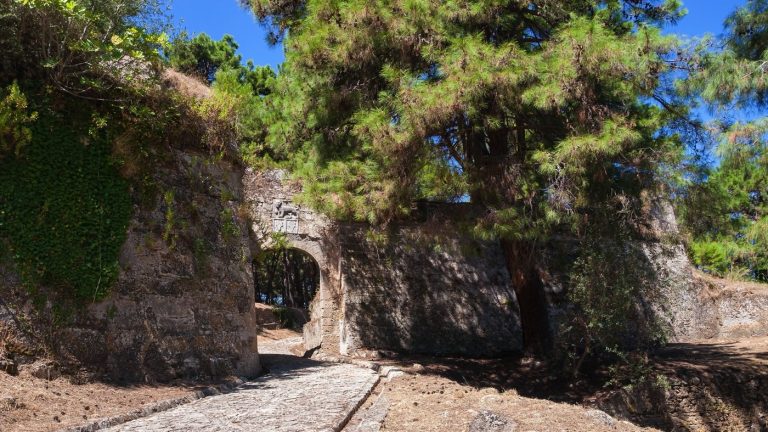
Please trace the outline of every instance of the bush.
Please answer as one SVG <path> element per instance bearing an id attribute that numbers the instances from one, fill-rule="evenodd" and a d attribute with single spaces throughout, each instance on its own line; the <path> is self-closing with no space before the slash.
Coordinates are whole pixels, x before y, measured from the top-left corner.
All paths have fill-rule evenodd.
<path id="1" fill-rule="evenodd" d="M 572 307 L 568 313 L 562 329 L 561 342 L 565 344 L 563 352 L 569 352 L 568 367 L 577 376 L 584 361 L 590 357 L 601 357 L 605 360 L 619 361 L 619 369 L 624 370 L 626 366 L 636 368 L 636 361 L 642 352 L 664 343 L 666 339 L 665 329 L 649 305 L 658 302 L 656 291 L 658 282 L 651 264 L 641 251 L 633 246 L 631 241 L 610 239 L 597 240 L 593 239 L 583 243 L 581 255 L 576 261 L 570 273 L 569 300 Z"/>
<path id="2" fill-rule="evenodd" d="M 728 271 L 731 265 L 732 259 L 732 251 L 728 243 L 706 240 L 701 241 L 694 241 L 691 245 L 691 252 L 694 263 L 704 271 L 720 276 L 724 276 Z"/>

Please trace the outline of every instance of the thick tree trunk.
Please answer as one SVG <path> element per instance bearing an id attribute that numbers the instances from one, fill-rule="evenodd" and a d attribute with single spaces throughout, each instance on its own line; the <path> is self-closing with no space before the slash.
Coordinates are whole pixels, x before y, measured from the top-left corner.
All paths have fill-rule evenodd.
<path id="1" fill-rule="evenodd" d="M 528 242 L 518 241 L 505 241 L 501 242 L 506 256 L 507 267 L 511 277 L 512 284 L 518 299 L 525 351 L 535 354 L 542 354 L 546 352 L 550 344 L 550 334 L 547 301 L 543 283 L 536 265 L 536 254 L 533 245 Z"/>

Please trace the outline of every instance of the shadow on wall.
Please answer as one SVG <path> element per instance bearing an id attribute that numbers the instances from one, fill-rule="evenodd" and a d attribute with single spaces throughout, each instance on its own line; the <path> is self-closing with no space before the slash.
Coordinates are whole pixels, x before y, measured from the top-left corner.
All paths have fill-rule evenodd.
<path id="1" fill-rule="evenodd" d="M 390 350 L 400 352 L 444 355 L 493 356 L 522 350 L 522 337 L 517 300 L 511 288 L 501 249 L 497 242 L 478 242 L 461 234 L 458 228 L 442 222 L 391 226 L 387 232 L 373 232 L 363 225 L 346 227 L 342 232 L 342 272 L 344 281 L 346 334 L 352 352 L 356 349 Z"/>

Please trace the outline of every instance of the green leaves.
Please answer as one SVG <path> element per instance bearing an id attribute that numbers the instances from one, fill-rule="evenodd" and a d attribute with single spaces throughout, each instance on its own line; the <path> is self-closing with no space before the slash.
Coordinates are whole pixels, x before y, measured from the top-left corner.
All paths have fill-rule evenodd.
<path id="1" fill-rule="evenodd" d="M 307 0 L 301 2 L 251 1 L 255 13 L 278 32 L 290 28 L 285 40 L 287 58 L 272 94 L 265 98 L 266 143 L 305 184 L 305 202 L 343 218 L 384 222 L 407 213 L 413 199 L 447 200 L 468 199 L 487 207 L 490 216 L 479 230 L 490 227 L 500 234 L 514 238 L 541 233 L 610 196 L 626 192 L 631 181 L 644 182 L 670 155 L 674 139 L 658 130 L 669 120 L 645 100 L 659 87 L 661 77 L 669 70 L 663 58 L 675 44 L 652 25 L 675 20 L 680 12 L 676 1 L 445 1 L 423 0 L 388 2 Z"/>
<path id="2" fill-rule="evenodd" d="M 70 110 L 67 119 L 46 113 L 31 126 L 32 138 L 25 150 L 23 158 L 0 160 L 0 236 L 9 240 L 14 260 L 30 288 L 42 284 L 64 296 L 82 302 L 102 299 L 116 280 L 118 273 L 118 254 L 123 243 L 132 208 L 127 184 L 118 174 L 111 160 L 111 137 L 104 129 L 95 136 L 87 134 L 87 128 L 72 127 L 73 118 L 87 125 L 89 120 L 77 114 L 77 110 Z"/>
<path id="3" fill-rule="evenodd" d="M 760 110 L 768 105 L 768 10 L 768 3 L 764 0 L 749 0 L 726 20 L 726 32 L 722 40 L 706 39 L 692 48 L 687 61 L 692 73 L 677 83 L 677 89 L 690 105 L 706 104 L 717 118 L 708 124 L 708 134 L 712 137 L 717 165 L 694 165 L 698 172 L 682 190 L 679 209 L 684 228 L 690 237 L 690 249 L 693 260 L 703 270 L 722 276 L 768 281 L 768 241 L 763 233 L 768 224 L 768 120 Z M 741 116 L 753 109 L 757 115 L 750 121 L 733 123 L 733 110 L 741 110 Z"/>
<path id="4" fill-rule="evenodd" d="M 160 61 L 159 50 L 168 42 L 158 23 L 157 0 L 106 0 L 97 2 L 78 0 L 14 0 L 4 2 L 0 7 L 1 16 L 14 16 L 14 20 L 7 20 L 0 29 L 0 39 L 7 41 L 3 55 L 17 67 L 0 69 L 0 84 L 17 78 L 37 82 L 21 84 L 40 85 L 40 81 L 66 94 L 91 99 L 119 99 L 115 89 L 127 87 L 127 82 L 137 87 L 141 81 L 150 81 L 152 64 Z"/>
<path id="5" fill-rule="evenodd" d="M 0 102 L 0 162 L 6 155 L 12 155 L 17 158 L 20 157 L 23 149 L 32 139 L 32 134 L 30 126 L 37 118 L 37 113 L 29 110 L 26 96 L 21 91 L 16 81 L 6 89 L 0 92 L 0 96 L 6 95 Z"/>

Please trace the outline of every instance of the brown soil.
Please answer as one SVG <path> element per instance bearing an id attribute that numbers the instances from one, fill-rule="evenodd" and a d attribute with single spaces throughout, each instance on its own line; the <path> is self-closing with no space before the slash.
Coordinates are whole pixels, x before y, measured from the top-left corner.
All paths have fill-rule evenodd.
<path id="1" fill-rule="evenodd" d="M 465 430 L 477 413 L 489 410 L 513 420 L 519 426 L 517 430 L 557 431 L 638 430 L 640 426 L 665 430 L 716 431 L 768 430 L 768 337 L 741 340 L 691 344 L 673 344 L 652 356 L 643 384 L 623 387 L 605 386 L 611 377 L 606 368 L 593 365 L 583 368 L 590 373 L 577 380 L 569 379 L 551 365 L 526 357 L 491 359 L 439 358 L 420 356 L 378 360 L 380 364 L 397 366 L 413 375 L 380 385 L 368 405 L 383 393 L 392 404 L 384 423 L 385 430 L 400 431 L 424 431 Z M 630 419 L 636 425 L 600 423 L 604 417 L 589 407 L 598 407 L 618 418 Z M 597 423 L 584 420 L 584 416 L 599 419 Z"/>
<path id="2" fill-rule="evenodd" d="M 652 431 L 657 429 L 643 428 L 612 418 L 600 411 L 566 403 L 557 403 L 546 400 L 523 397 L 513 390 L 502 392 L 490 387 L 479 389 L 436 375 L 413 374 L 397 378 L 379 385 L 373 394 L 345 430 L 353 430 L 365 415 L 365 410 L 380 397 L 385 397 L 389 403 L 389 409 L 382 425 L 382 431 L 425 432 L 466 431 L 480 413 L 490 412 L 517 428 L 487 430 L 550 431 Z"/>
<path id="3" fill-rule="evenodd" d="M 148 404 L 189 395 L 196 387 L 182 385 L 170 386 L 142 386 L 120 387 L 103 383 L 73 384 L 67 379 L 63 377 L 50 381 L 34 377 L 23 371 L 17 376 L 12 376 L 0 371 L 0 431 L 9 432 L 37 432 L 57 430 L 61 428 L 77 426 L 98 419 L 127 413 Z"/>
<path id="4" fill-rule="evenodd" d="M 296 330 L 290 329 L 261 329 L 258 334 L 258 338 L 259 342 L 264 341 L 266 342 L 298 337 L 302 337 L 302 333 Z"/>
<path id="5" fill-rule="evenodd" d="M 702 272 L 698 270 L 694 270 L 693 273 L 694 278 L 704 282 L 710 287 L 716 289 L 715 294 L 720 291 L 732 291 L 756 293 L 763 293 L 768 292 L 768 284 L 758 282 L 742 281 L 719 278 L 713 276 Z"/>

